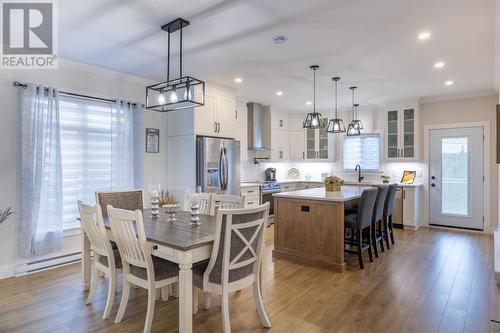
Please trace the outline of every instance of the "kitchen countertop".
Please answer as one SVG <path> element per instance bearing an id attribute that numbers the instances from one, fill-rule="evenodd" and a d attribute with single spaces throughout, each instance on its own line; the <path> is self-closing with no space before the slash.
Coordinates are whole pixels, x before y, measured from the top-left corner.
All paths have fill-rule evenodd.
<path id="1" fill-rule="evenodd" d="M 260 187 L 261 184 L 262 186 L 262 183 L 256 182 L 242 182 L 240 185 L 241 188 L 254 187 Z"/>
<path id="2" fill-rule="evenodd" d="M 277 193 L 273 194 L 274 197 L 281 198 L 297 199 L 314 200 L 336 202 L 343 202 L 359 198 L 364 189 L 371 188 L 368 186 L 342 186 L 341 191 L 328 192 L 323 188 L 318 188 L 302 190 L 286 192 Z"/>
<path id="3" fill-rule="evenodd" d="M 345 180 L 344 183 L 345 185 L 358 186 L 369 186 L 388 185 L 378 181 L 362 181 L 361 183 L 354 180 Z M 284 180 L 277 180 L 277 182 L 281 184 L 298 183 L 319 183 L 323 184 L 323 180 L 309 180 L 309 181 L 302 179 L 286 179 Z M 264 182 L 241 182 L 241 188 L 250 187 L 261 186 Z M 406 184 L 398 183 L 398 187 L 420 187 L 424 185 L 422 183 Z M 388 183 L 392 185 L 392 182 Z"/>

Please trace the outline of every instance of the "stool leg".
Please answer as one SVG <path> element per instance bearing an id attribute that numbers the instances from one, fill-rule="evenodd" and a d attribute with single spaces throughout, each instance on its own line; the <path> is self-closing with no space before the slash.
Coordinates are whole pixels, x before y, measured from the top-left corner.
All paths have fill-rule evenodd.
<path id="1" fill-rule="evenodd" d="M 386 243 L 387 249 L 391 250 L 390 249 L 389 230 L 389 225 L 388 218 L 384 218 L 384 236 Z"/>
<path id="2" fill-rule="evenodd" d="M 395 244 L 394 235 L 393 224 L 392 219 L 392 215 L 390 215 L 389 218 L 390 227 L 391 233 L 390 232 L 391 241 L 393 245 Z"/>
<path id="3" fill-rule="evenodd" d="M 364 269 L 363 251 L 362 248 L 362 231 L 360 230 L 356 230 L 357 236 L 357 244 L 358 254 L 359 264 L 361 269 Z"/>
<path id="4" fill-rule="evenodd" d="M 373 262 L 373 255 L 371 242 L 370 238 L 371 232 L 371 227 L 369 227 L 368 230 L 369 232 L 367 238 L 368 242 L 368 251 L 370 262 Z"/>
<path id="5" fill-rule="evenodd" d="M 378 248 L 377 244 L 376 235 L 376 223 L 372 223 L 371 229 L 370 233 L 371 241 L 373 245 L 375 256 L 375 258 L 379 258 Z"/>
<path id="6" fill-rule="evenodd" d="M 382 219 L 378 221 L 379 229 L 379 231 L 377 235 L 377 239 L 379 239 L 381 250 L 383 252 L 385 252 L 385 250 L 383 238 Z"/>

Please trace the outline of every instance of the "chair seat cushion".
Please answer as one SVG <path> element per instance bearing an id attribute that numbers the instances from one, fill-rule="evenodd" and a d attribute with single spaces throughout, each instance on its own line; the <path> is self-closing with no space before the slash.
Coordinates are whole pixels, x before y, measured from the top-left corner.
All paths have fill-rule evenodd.
<path id="1" fill-rule="evenodd" d="M 357 214 L 349 214 L 344 217 L 344 223 L 346 228 L 350 228 L 355 229 L 357 226 Z"/>
<path id="2" fill-rule="evenodd" d="M 204 273 L 206 270 L 209 263 L 209 260 L 205 260 L 197 263 L 192 266 L 193 278 L 193 285 L 198 288 L 203 289 L 203 277 Z"/>
<path id="3" fill-rule="evenodd" d="M 154 256 L 152 256 L 155 276 L 155 281 L 159 281 L 178 276 L 179 269 L 178 265 L 169 261 Z M 135 266 L 131 265 L 130 268 L 130 273 L 135 276 L 142 279 L 147 280 L 147 272 L 145 268 Z"/>
<path id="4" fill-rule="evenodd" d="M 121 257 L 119 252 L 118 249 L 113 250 L 113 251 L 115 262 L 116 269 L 117 268 L 122 268 L 122 266 Z M 98 258 L 99 263 L 100 263 L 105 266 L 108 267 L 108 258 L 105 256 L 103 256 L 99 255 Z"/>

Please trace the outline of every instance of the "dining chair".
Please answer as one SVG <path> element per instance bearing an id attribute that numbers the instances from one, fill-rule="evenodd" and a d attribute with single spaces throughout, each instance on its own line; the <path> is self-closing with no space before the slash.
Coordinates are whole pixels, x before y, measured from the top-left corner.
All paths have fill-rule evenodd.
<path id="1" fill-rule="evenodd" d="M 94 256 L 93 264 L 94 268 L 92 275 L 90 288 L 86 304 L 92 303 L 94 297 L 98 286 L 100 272 L 109 278 L 109 283 L 107 299 L 103 316 L 103 320 L 108 318 L 113 305 L 116 290 L 117 268 L 123 267 L 118 249 L 113 250 L 107 235 L 102 216 L 100 205 L 92 206 L 84 204 L 78 200 L 78 204 L 80 215 L 80 219 L 85 233 L 89 239 Z"/>
<path id="2" fill-rule="evenodd" d="M 96 201 L 100 206 L 102 210 L 102 214 L 105 219 L 108 215 L 107 208 L 108 204 L 116 208 L 124 209 L 133 211 L 136 210 L 144 210 L 144 192 L 141 188 L 137 190 L 122 191 L 104 192 L 96 192 Z"/>
<path id="3" fill-rule="evenodd" d="M 148 290 L 148 295 L 147 310 L 144 329 L 145 333 L 150 332 L 151 327 L 154 314 L 156 290 L 173 284 L 178 282 L 178 265 L 163 259 L 152 256 L 152 245 L 147 241 L 144 226 L 142 212 L 139 210 L 131 211 L 114 208 L 108 204 L 107 210 L 113 236 L 118 246 L 121 256 L 123 267 L 123 290 L 120 304 L 116 318 L 114 323 L 119 323 L 122 321 L 128 302 L 131 284 Z"/>
<path id="4" fill-rule="evenodd" d="M 383 234 L 386 241 L 387 248 L 390 249 L 390 243 L 395 244 L 394 235 L 393 224 L 392 220 L 394 207 L 395 198 L 397 193 L 398 188 L 398 184 L 394 183 L 389 186 L 387 196 L 385 202 L 384 208 L 383 227 Z M 389 239 L 390 236 L 390 241 Z"/>
<path id="5" fill-rule="evenodd" d="M 237 291 L 247 287 L 252 286 L 258 314 L 263 327 L 271 328 L 271 323 L 265 310 L 260 289 L 260 272 L 264 233 L 269 213 L 269 202 L 261 206 L 254 208 L 228 209 L 221 209 L 217 212 L 214 243 L 210 259 L 193 265 L 193 285 L 205 292 L 213 293 L 221 296 L 223 325 L 223 333 L 231 333 L 229 313 L 229 293 Z"/>
<path id="6" fill-rule="evenodd" d="M 383 233 L 383 226 L 384 210 L 385 202 L 388 190 L 388 186 L 377 186 L 377 195 L 373 214 L 372 225 L 372 240 L 374 248 L 375 257 L 378 258 L 379 256 L 378 247 L 378 243 L 380 243 L 381 251 L 385 252 L 384 246 Z"/>
<path id="7" fill-rule="evenodd" d="M 215 216 L 215 195 L 212 193 L 198 193 L 200 206 L 199 209 L 199 213 L 204 215 L 208 215 Z M 191 203 L 192 193 L 186 190 L 185 194 L 183 208 L 184 211 L 191 211 Z"/>
<path id="8" fill-rule="evenodd" d="M 215 204 L 218 209 L 230 209 L 243 208 L 244 206 L 245 198 L 244 196 L 224 195 L 215 195 Z"/>
<path id="9" fill-rule="evenodd" d="M 346 243 L 350 243 L 351 246 L 356 245 L 356 251 L 348 249 L 343 249 L 349 253 L 356 253 L 358 257 L 360 268 L 364 269 L 363 251 L 368 250 L 370 262 L 373 262 L 373 257 L 371 244 L 372 226 L 372 222 L 376 198 L 378 191 L 376 188 L 370 188 L 363 191 L 360 198 L 357 211 L 356 213 L 350 213 L 344 217 L 345 228 L 352 230 L 350 237 L 345 238 Z M 363 242 L 363 237 L 366 236 L 366 242 Z"/>

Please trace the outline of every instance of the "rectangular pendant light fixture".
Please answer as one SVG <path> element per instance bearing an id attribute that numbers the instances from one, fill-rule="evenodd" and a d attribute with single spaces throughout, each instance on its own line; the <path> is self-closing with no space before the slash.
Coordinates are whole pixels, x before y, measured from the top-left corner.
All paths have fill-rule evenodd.
<path id="1" fill-rule="evenodd" d="M 191 23 L 181 18 L 178 18 L 160 27 L 168 33 L 167 52 L 167 80 L 156 84 L 152 85 L 146 87 L 146 109 L 162 112 L 174 111 L 196 107 L 204 105 L 205 97 L 205 82 L 190 76 L 183 76 L 182 59 L 183 55 L 182 50 L 182 29 Z M 175 79 L 170 79 L 170 34 L 180 30 L 179 59 L 179 77 Z"/>

